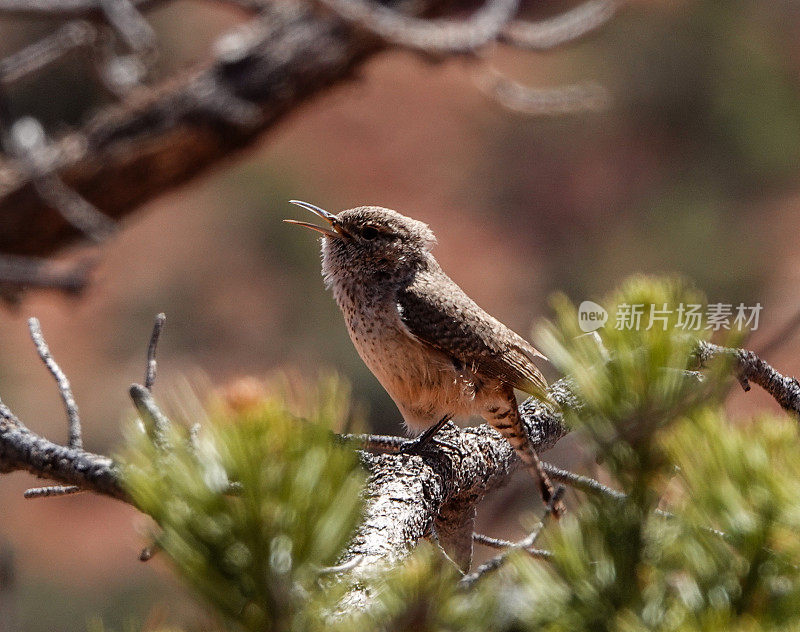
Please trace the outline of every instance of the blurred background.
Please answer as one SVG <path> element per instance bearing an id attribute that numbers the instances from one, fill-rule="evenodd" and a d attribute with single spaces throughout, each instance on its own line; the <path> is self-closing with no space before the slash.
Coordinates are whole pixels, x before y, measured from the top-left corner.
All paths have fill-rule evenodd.
<path id="1" fill-rule="evenodd" d="M 530 86 L 550 86 L 591 79 L 607 86 L 614 102 L 606 112 L 535 118 L 506 110 L 475 87 L 475 66 L 454 59 L 434 66 L 409 53 L 394 52 L 374 58 L 353 82 L 339 86 L 295 112 L 253 148 L 130 215 L 119 234 L 99 248 L 100 261 L 89 289 L 77 298 L 46 292 L 27 292 L 18 306 L 0 306 L 0 395 L 33 430 L 61 442 L 67 431 L 58 392 L 31 345 L 25 319 L 37 315 L 56 358 L 70 377 L 81 411 L 87 449 L 114 454 L 131 410 L 126 387 L 141 378 L 153 315 L 164 310 L 168 320 L 159 350 L 158 396 L 168 402 L 195 383 L 223 384 L 285 368 L 313 377 L 321 368 L 346 376 L 376 431 L 400 433 L 400 414 L 355 353 L 337 309 L 320 278 L 318 243 L 312 234 L 281 224 L 281 218 L 306 216 L 286 201 L 296 197 L 335 211 L 363 204 L 387 206 L 428 223 L 440 239 L 435 254 L 446 271 L 485 309 L 530 339 L 535 322 L 549 315 L 548 296 L 560 290 L 576 301 L 597 299 L 634 272 L 676 273 L 690 278 L 713 302 L 763 304 L 759 327 L 747 344 L 756 351 L 800 309 L 800 3 L 792 1 L 642 0 L 628 4 L 606 27 L 580 43 L 546 54 L 492 50 L 494 65 Z M 0 630 L 83 630 L 95 615 L 117 630 L 128 622 L 191 621 L 198 615 L 162 560 L 137 561 L 147 521 L 126 505 L 90 495 L 23 501 L 22 490 L 37 484 L 25 474 L 0 476 L 0 596 Z M 36 115 L 52 134 L 79 123 L 107 99 L 86 72 L 79 54 L 16 86 L 9 98 L 13 116 Z M 234 10 L 180 1 L 162 4 L 147 15 L 158 35 L 165 73 L 203 59 L 214 39 L 242 18 Z M 524 478 L 488 498 L 480 514 L 479 529 L 500 538 L 521 535 L 536 503 Z M 54 28 L 48 21 L 16 18 L 0 22 L 2 56 Z M 793 336 L 764 358 L 788 375 L 800 372 L 800 338 Z M 734 393 L 729 404 L 733 417 L 776 406 L 760 393 Z M 547 458 L 559 464 L 583 467 L 574 442 L 567 438 Z M 544 0 L 525 9 L 531 19 L 553 15 L 576 4 Z"/>

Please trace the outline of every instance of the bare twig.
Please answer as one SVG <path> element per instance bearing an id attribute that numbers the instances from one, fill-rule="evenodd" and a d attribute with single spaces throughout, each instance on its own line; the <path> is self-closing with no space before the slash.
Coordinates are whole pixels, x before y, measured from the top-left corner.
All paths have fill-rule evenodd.
<path id="1" fill-rule="evenodd" d="M 489 65 L 482 65 L 475 82 L 482 91 L 508 109 L 530 115 L 562 115 L 604 110 L 609 107 L 611 100 L 607 90 L 595 82 L 580 83 L 549 88 L 542 88 L 526 86 L 511 79 Z"/>
<path id="2" fill-rule="evenodd" d="M 402 447 L 408 440 L 403 437 L 388 435 L 357 434 L 359 435 L 340 435 L 341 440 L 352 441 L 358 445 L 359 449 L 384 454 L 397 454 Z"/>
<path id="3" fill-rule="evenodd" d="M 443 19 L 438 20 L 417 18 L 399 13 L 381 4 L 367 0 L 317 0 L 341 18 L 390 43 L 428 53 L 445 54 L 470 53 L 496 39 L 513 18 L 519 8 L 519 0 L 490 0 L 468 20 L 462 21 Z"/>
<path id="4" fill-rule="evenodd" d="M 517 48 L 540 51 L 552 49 L 565 44 L 571 43 L 606 24 L 616 14 L 622 3 L 616 0 L 591 0 L 558 16 L 537 22 L 529 22 L 522 20 L 516 20 L 510 23 L 501 34 L 500 40 Z"/>
<path id="5" fill-rule="evenodd" d="M 74 398 L 69 381 L 52 356 L 41 331 L 40 323 L 35 317 L 31 317 L 28 322 L 31 337 L 42 361 L 55 379 L 66 409 L 69 426 L 68 446 L 74 448 L 82 448 L 81 424 L 77 405 Z"/>
<path id="6" fill-rule="evenodd" d="M 79 48 L 89 47 L 95 43 L 97 36 L 97 31 L 91 23 L 81 20 L 75 20 L 63 25 L 59 29 L 17 52 L 0 60 L 0 82 L 6 85 L 14 83 L 23 77 L 38 71 L 60 59 L 69 52 Z"/>
<path id="7" fill-rule="evenodd" d="M 141 55 L 153 54 L 156 49 L 157 39 L 154 31 L 136 8 L 134 3 L 129 0 L 98 0 L 101 9 L 105 17 L 128 47 Z"/>
<path id="8" fill-rule="evenodd" d="M 152 395 L 152 389 L 156 376 L 157 369 L 156 354 L 158 344 L 166 319 L 165 313 L 161 312 L 156 317 L 148 346 L 147 359 L 147 364 L 145 372 L 145 385 L 134 384 L 129 388 L 129 393 L 149 435 L 157 446 L 167 450 L 169 443 L 168 433 L 171 422 L 158 406 Z M 190 431 L 190 442 L 194 439 Z"/>
<path id="9" fill-rule="evenodd" d="M 473 541 L 482 544 L 491 548 L 500 549 L 512 547 L 515 543 L 511 541 L 495 538 L 483 534 L 473 533 Z"/>
<path id="10" fill-rule="evenodd" d="M 548 517 L 553 515 L 554 508 L 559 502 L 566 489 L 560 485 L 555 491 L 548 503 L 543 517 L 539 525 L 524 538 L 510 546 L 507 550 L 478 567 L 475 571 L 464 576 L 458 584 L 463 588 L 470 588 L 485 575 L 501 567 L 506 561 L 512 552 L 518 550 L 523 550 L 532 555 L 545 558 L 552 557 L 549 552 L 534 548 L 535 543 L 544 527 Z"/>
<path id="11" fill-rule="evenodd" d="M 168 433 L 170 425 L 170 421 L 157 405 L 150 391 L 143 386 L 138 384 L 132 384 L 129 390 L 130 396 L 143 422 L 148 433 L 156 445 L 165 450 L 169 446 Z"/>
<path id="12" fill-rule="evenodd" d="M 500 549 L 509 549 L 515 546 L 517 544 L 511 541 L 494 538 L 481 534 L 475 533 L 473 536 L 473 540 L 477 543 L 482 544 L 491 548 Z M 531 556 L 538 559 L 551 559 L 554 554 L 550 551 L 533 547 L 529 547 L 524 550 Z"/>
<path id="13" fill-rule="evenodd" d="M 89 273 L 94 264 L 88 261 L 80 262 L 76 264 L 68 264 L 36 258 L 0 255 L 0 283 L 22 286 L 57 289 L 70 293 L 79 293 L 88 285 Z"/>
<path id="14" fill-rule="evenodd" d="M 59 212 L 64 219 L 94 242 L 102 242 L 115 233 L 118 227 L 116 222 L 104 214 L 93 205 L 73 190 L 66 186 L 60 178 L 51 174 L 33 180 L 36 190 L 43 200 L 55 210 Z"/>
<path id="15" fill-rule="evenodd" d="M 553 554 L 551 551 L 534 547 L 529 547 L 523 550 L 533 558 L 548 560 L 553 558 Z"/>
<path id="16" fill-rule="evenodd" d="M 558 468 L 548 463 L 542 462 L 543 468 L 549 475 L 552 479 L 568 485 L 583 492 L 603 495 L 620 500 L 625 498 L 625 494 L 599 482 L 597 480 Z"/>
<path id="17" fill-rule="evenodd" d="M 699 343 L 696 352 L 696 359 L 700 366 L 703 366 L 714 357 L 723 357 L 732 361 L 737 376 L 745 389 L 749 391 L 749 381 L 759 385 L 770 394 L 783 409 L 796 415 L 800 415 L 800 384 L 796 378 L 784 376 L 753 352 L 748 350 L 728 348 L 704 341 Z"/>
<path id="18" fill-rule="evenodd" d="M 507 552 L 492 558 L 480 566 L 474 571 L 462 577 L 459 583 L 462 588 L 469 589 L 483 576 L 500 568 L 506 561 L 509 553 Z M 517 550 L 522 547 L 513 546 L 508 550 Z"/>
<path id="19" fill-rule="evenodd" d="M 46 486 L 44 487 L 32 488 L 27 490 L 23 493 L 23 497 L 27 499 L 40 498 L 69 495 L 88 491 L 78 486 Z"/>
<path id="20" fill-rule="evenodd" d="M 550 464 L 544 463 L 544 467 L 553 479 L 571 486 L 575 489 L 587 493 L 607 497 L 614 500 L 621 501 L 628 497 L 625 493 L 607 486 L 592 478 L 576 474 L 572 472 L 558 468 Z M 711 534 L 724 539 L 728 539 L 728 535 L 719 530 L 712 527 L 702 527 L 703 530 Z M 677 516 L 671 512 L 660 509 L 655 509 L 653 514 L 662 518 L 673 519 Z"/>
<path id="21" fill-rule="evenodd" d="M 144 387 L 151 392 L 155 381 L 157 370 L 156 352 L 160 336 L 166 320 L 166 316 L 163 312 L 156 315 L 147 353 L 147 365 L 144 382 Z"/>

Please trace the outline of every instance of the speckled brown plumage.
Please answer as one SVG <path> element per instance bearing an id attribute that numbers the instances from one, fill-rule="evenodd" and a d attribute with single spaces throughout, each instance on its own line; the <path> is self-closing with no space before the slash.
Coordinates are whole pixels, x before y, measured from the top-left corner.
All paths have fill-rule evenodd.
<path id="1" fill-rule="evenodd" d="M 447 354 L 462 364 L 472 366 L 477 373 L 498 379 L 530 394 L 543 396 L 547 385 L 541 373 L 533 363 L 535 357 L 545 358 L 532 345 L 483 310 L 454 282 L 444 273 L 434 260 L 415 274 L 408 285 L 398 289 L 397 298 L 401 319 L 415 337 Z"/>
<path id="2" fill-rule="evenodd" d="M 430 251 L 437 241 L 426 224 L 381 207 L 358 207 L 334 215 L 305 203 L 299 203 L 331 223 L 331 230 L 299 222 L 322 233 L 322 273 L 344 316 L 348 331 L 357 351 L 398 406 L 408 429 L 416 434 L 433 426 L 445 416 L 481 415 L 509 441 L 539 483 L 546 501 L 554 492 L 523 428 L 514 394 L 514 388 L 545 398 L 546 382 L 532 360 L 543 357 L 532 345 L 480 308 L 443 271 Z"/>

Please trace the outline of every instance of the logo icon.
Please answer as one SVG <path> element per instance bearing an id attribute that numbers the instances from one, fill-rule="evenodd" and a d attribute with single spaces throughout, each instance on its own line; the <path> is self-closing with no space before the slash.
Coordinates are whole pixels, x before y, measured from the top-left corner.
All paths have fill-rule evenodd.
<path id="1" fill-rule="evenodd" d="M 578 319 L 581 330 L 588 333 L 596 330 L 604 326 L 608 320 L 608 313 L 603 307 L 592 301 L 583 301 L 578 308 Z"/>

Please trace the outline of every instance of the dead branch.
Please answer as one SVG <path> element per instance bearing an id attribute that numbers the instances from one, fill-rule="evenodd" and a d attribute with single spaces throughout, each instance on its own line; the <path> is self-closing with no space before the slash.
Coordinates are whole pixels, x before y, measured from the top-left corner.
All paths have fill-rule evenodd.
<path id="1" fill-rule="evenodd" d="M 228 154 L 247 145 L 311 96 L 351 76 L 356 67 L 383 47 L 379 40 L 344 24 L 338 18 L 321 16 L 308 7 L 285 3 L 266 4 L 262 15 L 224 37 L 214 59 L 203 70 L 170 80 L 169 84 L 153 89 L 145 97 L 128 98 L 96 115 L 82 129 L 49 143 L 34 174 L 27 160 L 11 157 L 0 164 L 0 252 L 43 256 L 82 236 L 80 232 L 43 201 L 33 185 L 36 176 L 57 175 L 66 186 L 109 217 L 120 218 L 144 202 L 184 182 Z M 100 2 L 73 1 L 68 3 L 31 2 L 31 11 L 76 15 L 99 10 Z M 9 2 L 0 4 L 0 9 L 22 11 L 29 3 Z M 439 5 L 438 0 L 427 0 L 420 9 L 431 10 Z"/>
<path id="2" fill-rule="evenodd" d="M 148 347 L 147 356 L 147 365 L 144 382 L 144 386 L 148 391 L 152 391 L 157 372 L 157 366 L 156 355 L 157 347 L 166 319 L 166 315 L 162 312 L 157 315 L 155 320 L 153 329 Z"/>
<path id="3" fill-rule="evenodd" d="M 55 379 L 67 411 L 69 430 L 68 445 L 62 446 L 51 442 L 28 430 L 19 418 L 0 400 L 0 474 L 21 470 L 64 484 L 30 489 L 25 492 L 25 498 L 38 498 L 90 491 L 131 503 L 130 499 L 124 489 L 117 466 L 110 458 L 83 450 L 79 414 L 68 379 L 52 357 L 37 319 L 31 318 L 28 322 L 32 339 L 40 357 Z M 146 377 L 148 388 L 132 385 L 137 394 L 133 398 L 137 408 L 150 422 L 157 440 L 165 445 L 166 426 L 169 422 L 152 399 L 150 392 L 156 373 L 156 348 L 165 319 L 164 314 L 159 314 L 156 318 L 148 347 Z"/>
<path id="4" fill-rule="evenodd" d="M 58 30 L 16 53 L 8 56 L 0 61 L 0 81 L 3 85 L 7 86 L 16 82 L 23 77 L 40 70 L 60 59 L 69 52 L 73 50 L 92 46 L 97 38 L 97 32 L 94 26 L 85 20 L 73 20 L 62 26 Z"/>
<path id="5" fill-rule="evenodd" d="M 555 506 L 563 495 L 565 490 L 564 486 L 559 486 L 554 493 L 547 505 L 544 516 L 538 525 L 524 538 L 517 542 L 511 543 L 507 550 L 478 567 L 475 571 L 464 576 L 459 583 L 461 587 L 469 589 L 484 576 L 500 568 L 506 561 L 511 553 L 517 550 L 542 553 L 539 549 L 534 548 L 535 543 L 542 531 L 548 518 L 554 515 Z M 548 557 L 545 553 L 542 557 Z"/>
<path id="6" fill-rule="evenodd" d="M 80 418 L 77 405 L 72 392 L 69 380 L 54 359 L 44 338 L 38 319 L 31 317 L 28 322 L 30 334 L 40 358 L 55 379 L 67 413 L 69 434 L 67 446 L 78 448 L 83 448 Z"/>
<path id="7" fill-rule="evenodd" d="M 471 53 L 498 38 L 505 27 L 510 24 L 519 6 L 519 0 L 490 0 L 470 19 L 463 21 L 448 19 L 433 20 L 405 15 L 370 0 L 317 0 L 341 18 L 367 32 L 389 43 L 431 54 L 458 54 Z"/>
<path id="8" fill-rule="evenodd" d="M 85 491 L 87 491 L 75 485 L 71 486 L 48 486 L 28 489 L 23 494 L 24 498 L 28 499 L 35 498 L 43 498 L 55 496 L 69 495 Z"/>
<path id="9" fill-rule="evenodd" d="M 88 285 L 89 273 L 93 264 L 87 261 L 76 264 L 66 264 L 37 258 L 0 255 L 0 282 L 18 288 L 34 287 L 56 289 L 75 294 L 79 293 Z"/>
<path id="10" fill-rule="evenodd" d="M 485 64 L 479 68 L 475 83 L 485 94 L 510 110 L 533 116 L 552 115 L 560 115 L 602 111 L 610 105 L 610 97 L 606 89 L 594 82 L 581 83 L 545 88 L 524 85 L 510 78 L 489 65 Z"/>
<path id="11" fill-rule="evenodd" d="M 64 446 L 52 442 L 30 431 L 3 406 L 0 409 L 0 474 L 15 471 L 26 471 L 36 476 L 129 502 L 129 498 L 122 486 L 119 473 L 113 460 L 105 456 L 88 452 L 80 448 Z"/>
<path id="12" fill-rule="evenodd" d="M 0 0 L 0 13 L 44 16 L 69 20 L 49 36 L 0 62 L 0 84 L 5 86 L 52 63 L 76 48 L 88 47 L 98 62 L 100 80 L 122 101 L 99 112 L 81 128 L 51 140 L 40 134 L 21 136 L 37 143 L 5 149 L 8 155 L 0 164 L 0 254 L 48 256 L 67 244 L 87 236 L 99 241 L 112 232 L 120 219 L 148 200 L 184 183 L 223 158 L 247 146 L 312 97 L 348 79 L 371 56 L 390 47 L 404 46 L 441 54 L 470 53 L 500 38 L 516 46 L 554 45 L 578 39 L 611 17 L 613 2 L 595 2 L 535 26 L 514 23 L 519 0 L 490 0 L 465 21 L 453 18 L 471 6 L 464 0 L 394 0 L 380 5 L 369 0 L 316 0 L 327 8 L 327 13 L 309 5 L 257 0 L 224 0 L 258 15 L 218 40 L 208 61 L 198 69 L 155 86 L 144 85 L 156 48 L 155 36 L 142 13 L 160 3 L 156 0 Z M 571 87 L 524 94 L 510 84 L 495 81 L 490 91 L 502 103 L 530 112 L 569 112 L 593 108 L 604 102 L 597 93 Z M 107 30 L 131 52 L 118 56 L 107 43 Z M 15 121 L 3 120 L 6 129 L 13 130 Z"/>
<path id="13" fill-rule="evenodd" d="M 732 362 L 737 376 L 746 392 L 750 390 L 749 381 L 757 384 L 770 394 L 784 410 L 800 416 L 800 384 L 796 378 L 784 376 L 753 352 L 743 349 L 728 348 L 706 342 L 701 342 L 696 351 L 696 360 L 701 367 L 706 365 L 712 358 L 719 357 L 726 358 Z"/>
<path id="14" fill-rule="evenodd" d="M 537 22 L 529 22 L 522 20 L 515 20 L 508 24 L 501 35 L 500 40 L 519 48 L 539 51 L 550 50 L 562 45 L 572 43 L 606 24 L 618 11 L 623 2 L 616 0 L 589 0 L 588 2 L 555 17 Z"/>
<path id="15" fill-rule="evenodd" d="M 445 551 L 453 557 L 453 546 L 464 537 L 472 539 L 472 521 L 461 519 L 489 492 L 505 483 L 519 464 L 513 449 L 496 431 L 486 425 L 461 429 L 450 423 L 440 431 L 442 443 L 425 447 L 420 456 L 364 454 L 362 460 L 370 474 L 365 493 L 367 501 L 364 519 L 340 561 L 346 563 L 357 556 L 362 556 L 363 560 L 347 579 L 355 584 L 340 605 L 342 612 L 363 609 L 372 600 L 368 578 L 408 556 L 417 540 L 437 536 Z M 527 418 L 534 448 L 540 452 L 555 444 L 567 431 L 561 422 L 561 416 L 535 400 L 527 400 L 527 410 L 536 410 L 538 422 Z M 442 507 L 459 507 L 461 511 L 442 515 Z M 454 561 L 463 566 L 458 547 Z M 448 538 L 442 542 L 443 531 Z"/>

